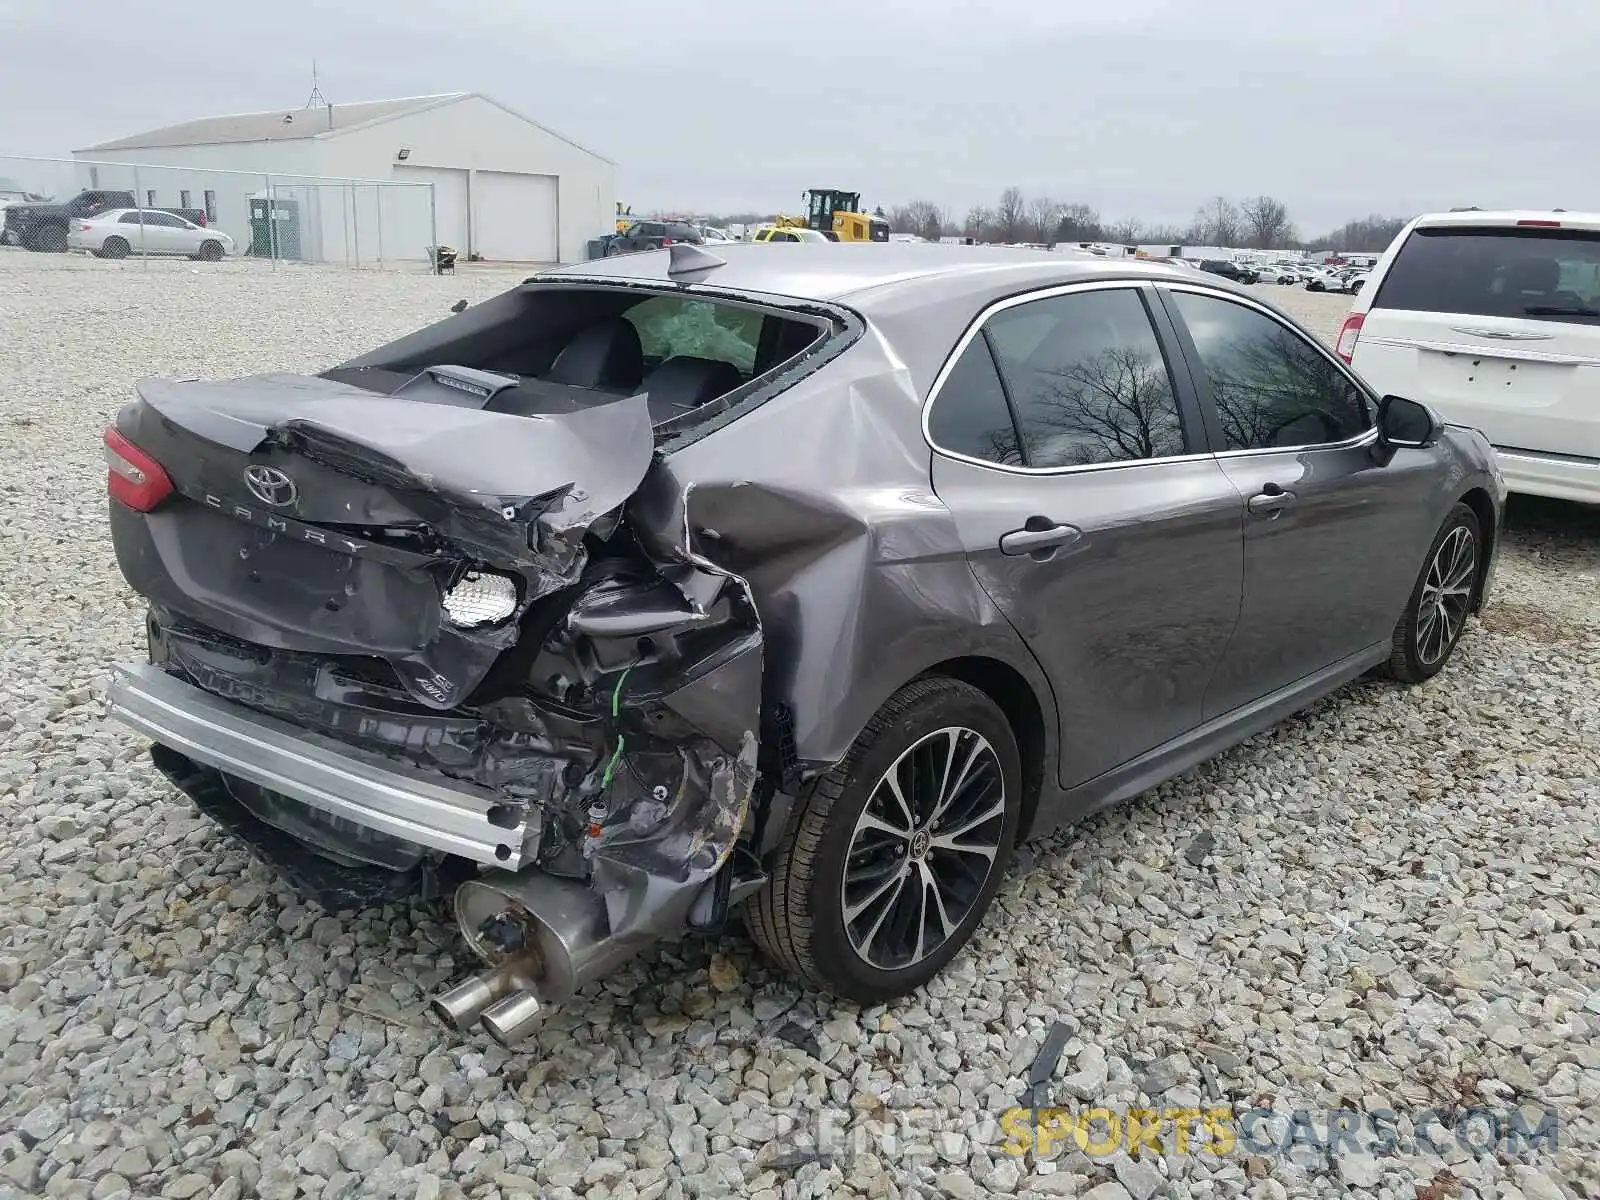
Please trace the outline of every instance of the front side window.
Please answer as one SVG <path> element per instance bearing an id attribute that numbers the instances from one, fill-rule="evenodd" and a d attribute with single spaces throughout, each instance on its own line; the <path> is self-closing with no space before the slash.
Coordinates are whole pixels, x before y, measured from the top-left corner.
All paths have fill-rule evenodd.
<path id="1" fill-rule="evenodd" d="M 1141 298 L 1133 288 L 1119 288 L 1070 293 L 1021 304 L 995 314 L 985 326 L 1015 413 L 1025 466 L 1053 468 L 1145 460 L 1184 454 L 1188 445 L 1167 364 Z"/>
<path id="2" fill-rule="evenodd" d="M 732 364 L 748 377 L 753 373 L 763 322 L 763 314 L 734 306 L 671 296 L 659 296 L 640 302 L 623 315 L 637 330 L 646 362 L 656 363 L 679 356 L 718 360 Z"/>
<path id="3" fill-rule="evenodd" d="M 1296 331 L 1257 310 L 1226 299 L 1189 292 L 1171 292 L 1171 297 L 1191 336 L 1211 391 L 1228 451 L 1285 448 L 1339 442 L 1357 436 L 1371 426 L 1371 416 L 1366 396 L 1328 357 Z"/>

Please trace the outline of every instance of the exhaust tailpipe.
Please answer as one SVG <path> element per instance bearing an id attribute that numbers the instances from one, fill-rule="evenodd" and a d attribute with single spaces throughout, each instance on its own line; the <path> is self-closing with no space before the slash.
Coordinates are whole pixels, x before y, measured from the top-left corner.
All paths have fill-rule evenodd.
<path id="1" fill-rule="evenodd" d="M 498 1001 L 482 1012 L 481 1020 L 486 1032 L 503 1047 L 512 1048 L 535 1031 L 542 1022 L 545 1008 L 533 991 L 519 990 Z"/>
<path id="2" fill-rule="evenodd" d="M 454 898 L 458 924 L 467 942 L 492 968 L 439 994 L 432 1002 L 433 1011 L 447 1024 L 462 1030 L 481 1020 L 487 1033 L 507 1048 L 526 1038 L 537 1028 L 549 1007 L 564 1002 L 585 984 L 606 974 L 641 950 L 647 940 L 621 941 L 611 935 L 604 901 L 582 883 L 553 877 L 534 867 L 518 873 L 494 872 L 460 885 Z"/>

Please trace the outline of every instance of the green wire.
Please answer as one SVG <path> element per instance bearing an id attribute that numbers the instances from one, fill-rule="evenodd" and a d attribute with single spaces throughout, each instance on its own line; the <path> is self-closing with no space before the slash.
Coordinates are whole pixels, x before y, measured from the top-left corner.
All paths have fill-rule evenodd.
<path id="1" fill-rule="evenodd" d="M 615 768 L 624 750 L 625 740 L 619 728 L 617 745 L 604 770 L 602 781 L 602 788 L 609 788 Z M 619 704 L 621 688 L 631 670 L 631 666 L 624 669 L 613 690 L 611 714 L 615 721 L 619 716 Z"/>

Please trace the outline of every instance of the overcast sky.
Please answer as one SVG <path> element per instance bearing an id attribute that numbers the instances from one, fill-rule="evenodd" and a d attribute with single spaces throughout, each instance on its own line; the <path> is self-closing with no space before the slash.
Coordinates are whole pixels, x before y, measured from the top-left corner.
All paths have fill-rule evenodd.
<path id="1" fill-rule="evenodd" d="M 482 91 L 617 162 L 619 199 L 638 208 L 790 210 L 808 185 L 859 189 L 870 206 L 928 198 L 960 214 L 1009 185 L 1097 207 L 1104 217 L 1183 223 L 1208 195 L 1277 195 L 1307 236 L 1371 212 L 1399 215 L 1459 204 L 1599 208 L 1600 161 L 1591 144 L 1600 108 L 1593 63 L 1600 36 L 1600 5 L 1572 0 L 1514 6 L 1506 0 L 1106 0 L 1102 3 L 976 0 L 816 0 L 786 5 L 737 5 L 717 0 L 612 0 L 608 3 L 426 0 L 238 2 L 0 0 L 0 152 L 50 155 L 197 116 L 303 106 L 315 55 L 327 99 L 343 102 L 458 90 Z"/>

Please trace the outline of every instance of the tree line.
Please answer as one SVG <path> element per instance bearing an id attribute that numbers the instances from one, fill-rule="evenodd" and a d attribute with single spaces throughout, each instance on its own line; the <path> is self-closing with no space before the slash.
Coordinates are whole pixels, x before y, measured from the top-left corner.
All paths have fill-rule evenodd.
<path id="1" fill-rule="evenodd" d="M 1384 250 L 1408 220 L 1375 214 L 1355 219 L 1318 237 L 1301 240 L 1284 202 L 1267 195 L 1237 199 L 1218 195 L 1198 207 L 1187 225 L 1147 225 L 1135 218 L 1106 219 L 1092 206 L 1079 202 L 1059 202 L 1047 196 L 1026 197 L 1019 187 L 1006 187 L 995 205 L 975 205 L 960 219 L 950 209 L 924 199 L 892 206 L 884 213 L 893 232 L 917 235 L 931 241 L 948 236 L 998 243 L 1034 243 L 1093 242 L 1132 245 L 1205 245 L 1265 249 L 1319 249 L 1376 252 Z M 724 223 L 756 224 L 771 217 L 743 212 L 723 219 Z"/>

